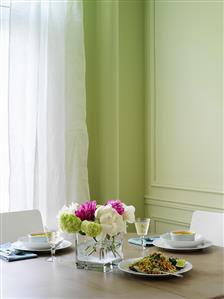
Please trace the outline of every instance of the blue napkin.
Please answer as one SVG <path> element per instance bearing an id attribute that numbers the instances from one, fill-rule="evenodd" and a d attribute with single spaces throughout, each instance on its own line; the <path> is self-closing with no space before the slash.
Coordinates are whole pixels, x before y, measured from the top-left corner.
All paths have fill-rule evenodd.
<path id="1" fill-rule="evenodd" d="M 145 236 L 144 241 L 144 243 L 146 247 L 151 246 L 153 246 L 153 244 L 152 244 L 154 240 L 160 238 L 159 236 L 149 237 L 150 236 Z M 128 239 L 128 242 L 132 244 L 141 246 L 141 238 L 139 237 L 134 237 L 136 238 L 132 238 Z"/>
<path id="2" fill-rule="evenodd" d="M 37 254 L 29 252 L 22 251 L 14 249 L 11 245 L 11 243 L 0 244 L 0 258 L 4 260 L 9 262 L 21 260 L 33 258 L 36 258 L 37 256 Z"/>

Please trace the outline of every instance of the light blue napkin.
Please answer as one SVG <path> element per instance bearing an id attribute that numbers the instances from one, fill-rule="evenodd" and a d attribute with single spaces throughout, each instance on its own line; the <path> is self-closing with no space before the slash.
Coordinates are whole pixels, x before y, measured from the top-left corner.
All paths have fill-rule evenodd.
<path id="1" fill-rule="evenodd" d="M 14 249 L 11 245 L 11 243 L 0 244 L 0 258 L 8 262 L 16 261 L 21 260 L 33 258 L 36 258 L 37 256 L 37 254 L 29 252 L 22 251 Z"/>
<path id="2" fill-rule="evenodd" d="M 144 241 L 144 243 L 146 247 L 151 246 L 153 246 L 153 244 L 152 244 L 154 240 L 160 238 L 159 236 L 149 237 L 151 236 L 145 236 Z M 139 237 L 134 237 L 136 238 L 132 238 L 128 239 L 128 242 L 132 244 L 141 246 L 141 238 Z"/>

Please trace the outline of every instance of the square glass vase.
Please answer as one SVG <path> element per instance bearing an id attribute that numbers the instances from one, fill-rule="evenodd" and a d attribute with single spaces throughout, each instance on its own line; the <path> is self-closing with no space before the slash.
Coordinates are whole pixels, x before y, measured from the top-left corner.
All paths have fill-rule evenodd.
<path id="1" fill-rule="evenodd" d="M 121 234 L 112 237 L 107 235 L 101 240 L 97 240 L 96 238 L 86 237 L 88 236 L 77 234 L 76 257 L 76 265 L 78 269 L 94 270 L 99 271 L 106 272 L 111 271 L 117 266 L 118 262 L 123 259 L 123 235 Z"/>

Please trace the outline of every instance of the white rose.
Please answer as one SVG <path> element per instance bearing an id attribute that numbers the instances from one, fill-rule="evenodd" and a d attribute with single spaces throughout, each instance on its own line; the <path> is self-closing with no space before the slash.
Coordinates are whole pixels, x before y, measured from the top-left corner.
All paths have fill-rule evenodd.
<path id="1" fill-rule="evenodd" d="M 74 203 L 72 202 L 69 206 L 65 206 L 65 204 L 59 212 L 57 216 L 58 220 L 60 218 L 61 214 L 65 213 L 74 214 L 74 213 L 78 208 L 79 204 L 78 203 Z"/>
<path id="2" fill-rule="evenodd" d="M 134 223 L 135 219 L 135 207 L 131 205 L 129 206 L 125 206 L 127 205 L 123 204 L 125 212 L 124 210 L 123 218 L 125 222 L 126 220 L 129 223 Z"/>
<path id="3" fill-rule="evenodd" d="M 75 214 L 73 213 L 78 209 L 79 205 L 78 203 L 73 203 L 73 202 L 69 205 L 68 209 L 71 214 Z"/>
<path id="4" fill-rule="evenodd" d="M 107 235 L 114 236 L 118 234 L 118 233 L 125 232 L 126 228 L 126 226 L 122 216 L 118 214 L 116 210 L 111 207 L 113 206 L 109 205 L 105 205 L 107 206 L 102 206 L 96 209 L 95 216 L 98 220 L 102 227 L 102 231 L 104 235 L 109 234 Z"/>

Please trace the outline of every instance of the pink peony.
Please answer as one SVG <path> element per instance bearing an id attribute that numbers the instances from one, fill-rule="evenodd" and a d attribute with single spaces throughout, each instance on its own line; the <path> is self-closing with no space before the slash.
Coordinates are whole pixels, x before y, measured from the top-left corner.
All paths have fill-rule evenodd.
<path id="1" fill-rule="evenodd" d="M 95 215 L 96 207 L 96 201 L 89 201 L 85 203 L 80 205 L 78 209 L 78 210 L 75 211 L 75 215 L 78 217 L 83 221 L 84 220 L 93 221 L 95 218 L 94 213 Z"/>
<path id="2" fill-rule="evenodd" d="M 119 200 L 110 200 L 106 203 L 109 204 L 113 207 L 112 208 L 116 210 L 118 214 L 123 215 L 124 211 L 125 211 L 123 205 L 123 203 Z"/>

